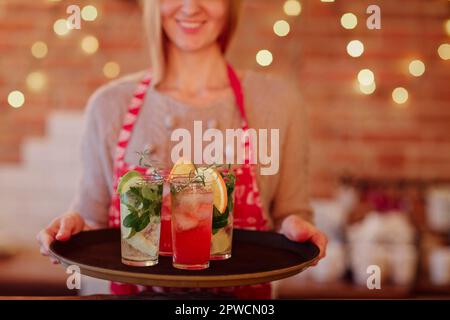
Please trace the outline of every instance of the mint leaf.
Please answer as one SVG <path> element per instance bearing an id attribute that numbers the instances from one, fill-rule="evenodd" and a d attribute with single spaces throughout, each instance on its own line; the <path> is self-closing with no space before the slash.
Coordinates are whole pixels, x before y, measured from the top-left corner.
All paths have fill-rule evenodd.
<path id="1" fill-rule="evenodd" d="M 150 219 L 149 214 L 143 214 L 140 218 L 140 220 L 136 223 L 135 228 L 134 228 L 136 232 L 140 232 L 146 228 L 150 221 Z"/>
<path id="2" fill-rule="evenodd" d="M 213 208 L 213 217 L 212 228 L 215 229 L 220 229 L 228 225 L 228 224 L 229 211 L 227 207 L 225 211 L 223 214 L 218 211 L 214 206 Z"/>
<path id="3" fill-rule="evenodd" d="M 123 225 L 128 228 L 133 228 L 139 220 L 139 216 L 135 213 L 131 213 L 127 215 L 123 221 Z"/>
<path id="4" fill-rule="evenodd" d="M 143 198 L 144 198 L 151 201 L 157 201 L 158 197 L 158 191 L 156 188 L 147 186 L 144 186 L 142 189 L 142 194 Z"/>
<path id="5" fill-rule="evenodd" d="M 142 231 L 148 226 L 153 215 L 160 215 L 162 204 L 162 200 L 163 184 L 153 186 L 143 185 L 136 187 L 131 187 L 126 196 L 121 198 L 121 200 L 127 207 L 130 213 L 125 218 L 123 222 L 124 226 L 131 229 L 129 238 Z"/>

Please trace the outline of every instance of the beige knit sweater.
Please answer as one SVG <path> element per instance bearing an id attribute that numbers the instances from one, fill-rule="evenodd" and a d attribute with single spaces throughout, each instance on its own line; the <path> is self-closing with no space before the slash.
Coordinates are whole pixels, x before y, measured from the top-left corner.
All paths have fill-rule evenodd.
<path id="1" fill-rule="evenodd" d="M 278 226 L 284 217 L 291 214 L 298 214 L 309 220 L 311 219 L 307 187 L 308 147 L 305 106 L 298 92 L 300 90 L 284 79 L 251 71 L 242 72 L 242 82 L 245 98 L 245 106 L 250 128 L 259 129 L 280 129 L 280 143 L 279 172 L 274 175 L 260 175 L 259 164 L 257 179 L 264 211 L 272 226 Z M 82 174 L 77 192 L 71 205 L 71 210 L 80 213 L 86 220 L 101 226 L 107 226 L 108 210 L 113 190 L 113 160 L 118 137 L 131 97 L 144 73 L 137 73 L 112 82 L 97 90 L 88 102 L 82 141 Z M 186 128 L 192 132 L 194 120 L 201 120 L 207 126 L 222 130 L 242 127 L 240 115 L 235 105 L 235 98 L 231 91 L 228 96 L 203 108 L 191 107 L 150 87 L 138 118 L 124 159 L 131 164 L 137 164 L 138 158 L 136 153 L 152 146 L 155 151 L 153 157 L 168 167 L 172 165 L 170 154 L 174 142 L 170 142 L 170 135 L 174 128 Z"/>

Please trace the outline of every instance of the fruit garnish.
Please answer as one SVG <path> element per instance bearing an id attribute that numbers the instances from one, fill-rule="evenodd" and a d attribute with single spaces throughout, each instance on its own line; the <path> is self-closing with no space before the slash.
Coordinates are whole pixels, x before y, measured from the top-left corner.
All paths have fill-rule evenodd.
<path id="1" fill-rule="evenodd" d="M 170 180 L 171 179 L 178 175 L 185 175 L 187 176 L 194 175 L 196 169 L 193 163 L 188 160 L 186 160 L 182 158 L 180 158 L 175 164 L 171 170 L 169 176 Z"/>
<path id="2" fill-rule="evenodd" d="M 120 179 L 120 181 L 117 190 L 117 192 L 121 194 L 125 193 L 129 190 L 131 186 L 135 184 L 141 179 L 142 179 L 142 175 L 139 172 L 135 171 L 130 171 L 123 175 Z"/>
<path id="3" fill-rule="evenodd" d="M 224 213 L 227 207 L 228 197 L 227 192 L 227 188 L 224 180 L 220 174 L 216 169 L 210 167 L 208 168 L 198 168 L 198 175 L 204 175 L 205 183 L 210 184 L 213 190 L 214 207 L 221 213 Z"/>

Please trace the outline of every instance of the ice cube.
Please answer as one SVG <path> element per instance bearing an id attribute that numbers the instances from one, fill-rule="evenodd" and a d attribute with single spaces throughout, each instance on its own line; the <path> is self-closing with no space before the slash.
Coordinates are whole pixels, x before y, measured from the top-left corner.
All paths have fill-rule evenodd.
<path id="1" fill-rule="evenodd" d="M 127 239 L 127 243 L 134 248 L 139 251 L 149 256 L 156 256 L 158 251 L 158 248 L 152 240 L 146 239 L 146 238 L 142 233 L 138 233 L 129 239 Z"/>
<path id="2" fill-rule="evenodd" d="M 175 220 L 177 229 L 181 230 L 182 231 L 186 231 L 194 228 L 198 226 L 199 220 L 194 217 L 190 215 L 180 213 L 176 215 Z"/>
<path id="3" fill-rule="evenodd" d="M 211 219 L 213 210 L 213 207 L 211 203 L 199 203 L 197 208 L 196 209 L 196 216 L 197 216 L 199 220 L 210 219 Z"/>

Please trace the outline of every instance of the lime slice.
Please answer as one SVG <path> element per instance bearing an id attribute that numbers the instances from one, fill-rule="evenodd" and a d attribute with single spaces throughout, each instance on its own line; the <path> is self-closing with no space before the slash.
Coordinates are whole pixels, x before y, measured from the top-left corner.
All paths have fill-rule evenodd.
<path id="1" fill-rule="evenodd" d="M 139 181 L 142 177 L 142 176 L 139 172 L 135 171 L 130 171 L 123 175 L 120 179 L 120 181 L 117 190 L 119 194 L 125 193 L 129 190 L 132 185 Z"/>

